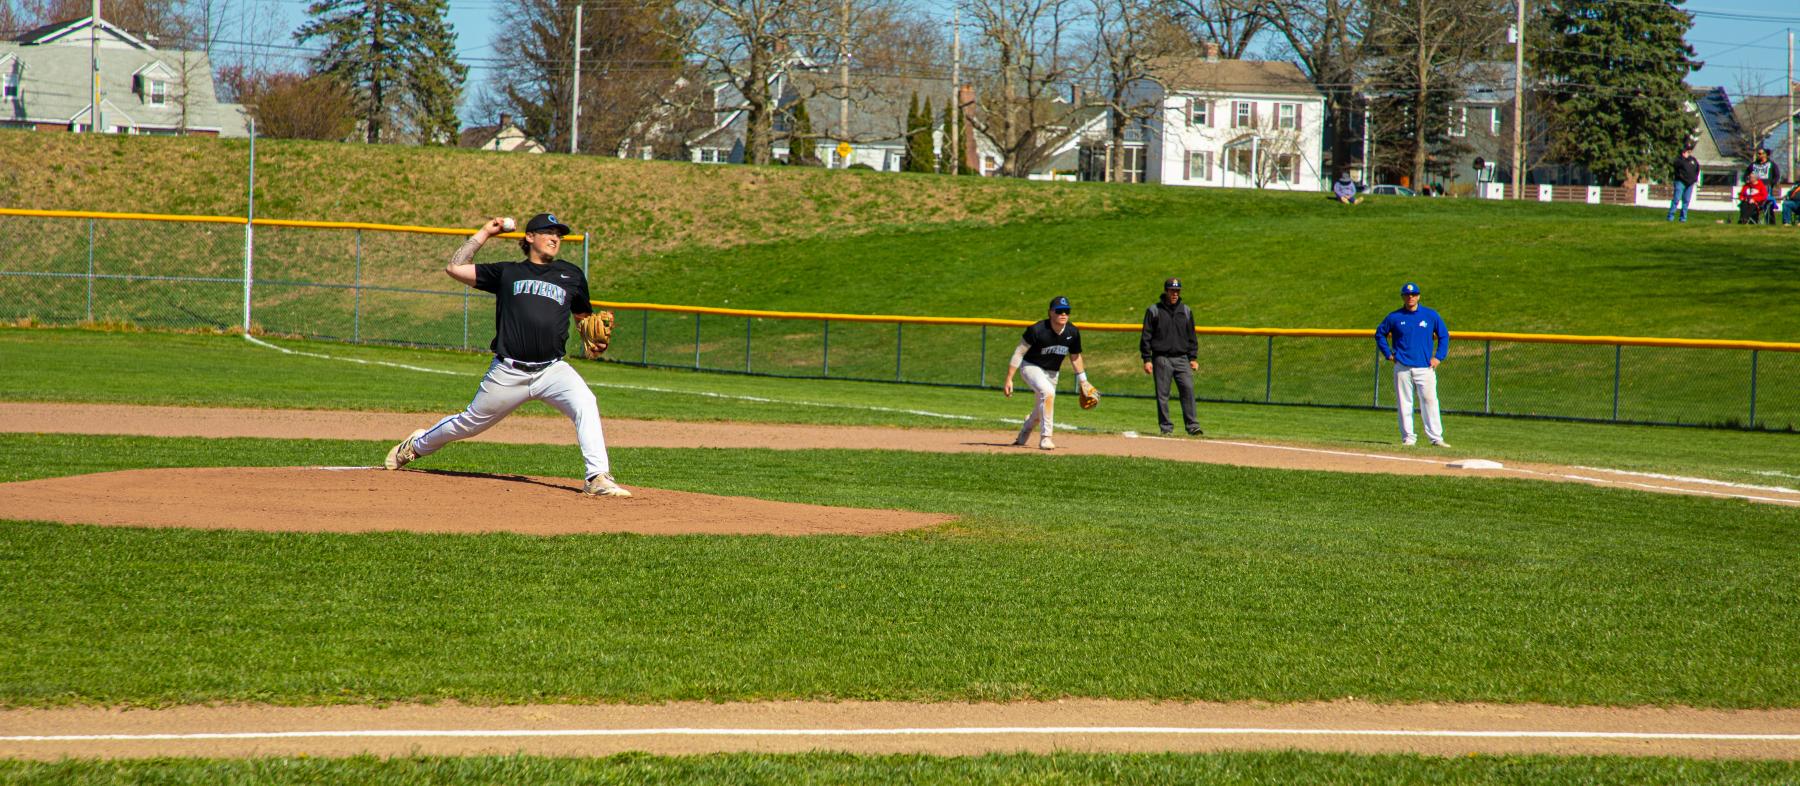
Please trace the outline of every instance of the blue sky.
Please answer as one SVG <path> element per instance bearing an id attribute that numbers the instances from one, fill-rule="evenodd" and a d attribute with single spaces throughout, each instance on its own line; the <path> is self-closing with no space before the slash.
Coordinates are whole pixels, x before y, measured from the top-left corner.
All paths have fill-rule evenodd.
<path id="1" fill-rule="evenodd" d="M 1698 17 L 1688 37 L 1706 67 L 1689 77 L 1690 85 L 1723 85 L 1735 97 L 1747 85 L 1754 93 L 1779 94 L 1787 69 L 1787 31 L 1793 28 L 1800 35 L 1800 3 L 1789 0 L 1757 3 L 1752 0 L 1689 0 L 1684 7 Z M 492 17 L 503 0 L 450 0 L 450 20 L 458 36 L 458 54 L 472 68 L 467 92 L 471 97 L 491 76 L 489 60 L 494 54 L 492 43 L 497 27 Z M 268 31 L 286 30 L 288 35 L 304 20 L 307 0 L 263 0 L 258 13 L 265 13 Z M 921 9 L 948 22 L 950 0 L 933 0 L 918 3 Z M 472 117 L 466 101 L 463 117 L 469 123 L 492 122 L 488 118 Z M 597 4 L 632 0 L 595 0 Z"/>

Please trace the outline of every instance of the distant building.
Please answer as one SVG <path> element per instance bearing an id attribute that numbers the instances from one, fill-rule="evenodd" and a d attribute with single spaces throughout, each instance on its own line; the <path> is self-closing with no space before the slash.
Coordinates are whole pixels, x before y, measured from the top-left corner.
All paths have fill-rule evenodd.
<path id="1" fill-rule="evenodd" d="M 243 106 L 217 101 L 212 64 L 204 51 L 156 48 L 154 37 L 139 38 L 104 21 L 89 17 L 48 25 L 0 42 L 0 128 L 46 131 L 86 131 L 91 123 L 90 36 L 97 40 L 100 81 L 99 124 L 108 133 L 240 137 L 248 136 Z"/>
<path id="2" fill-rule="evenodd" d="M 498 124 L 489 126 L 475 126 L 462 129 L 459 135 L 459 147 L 506 152 L 543 153 L 547 150 L 542 143 L 530 137 L 512 121 L 512 116 L 508 113 L 500 113 Z"/>
<path id="3" fill-rule="evenodd" d="M 1137 129 L 1129 129 L 1124 166 L 1127 180 L 1177 185 L 1319 191 L 1332 176 L 1322 170 L 1322 129 L 1325 124 L 1324 97 L 1297 67 L 1289 62 L 1236 60 L 1207 56 L 1165 59 L 1152 64 L 1152 77 L 1133 84 L 1134 101 L 1159 108 Z M 1104 156 L 1089 155 L 1086 161 L 1104 161 Z M 1083 179 L 1096 179 L 1090 170 Z"/>

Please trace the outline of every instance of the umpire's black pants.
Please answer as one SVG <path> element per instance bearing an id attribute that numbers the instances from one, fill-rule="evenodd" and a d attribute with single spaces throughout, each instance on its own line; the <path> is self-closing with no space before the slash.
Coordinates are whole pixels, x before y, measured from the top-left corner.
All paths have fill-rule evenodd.
<path id="1" fill-rule="evenodd" d="M 1174 429 L 1169 414 L 1169 400 L 1172 381 L 1180 394 L 1182 413 L 1187 431 L 1191 433 L 1201 428 L 1197 418 L 1193 389 L 1192 373 L 1186 356 L 1155 356 L 1152 360 L 1160 430 L 1166 434 Z"/>

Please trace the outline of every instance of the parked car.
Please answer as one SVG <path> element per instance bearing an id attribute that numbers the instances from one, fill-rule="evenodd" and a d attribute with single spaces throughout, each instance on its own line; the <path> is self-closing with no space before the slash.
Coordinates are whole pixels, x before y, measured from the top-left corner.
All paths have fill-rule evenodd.
<path id="1" fill-rule="evenodd" d="M 1405 196 L 1410 197 L 1417 196 L 1418 193 L 1409 188 L 1402 186 L 1390 184 L 1380 184 L 1372 187 L 1368 192 L 1374 195 Z"/>

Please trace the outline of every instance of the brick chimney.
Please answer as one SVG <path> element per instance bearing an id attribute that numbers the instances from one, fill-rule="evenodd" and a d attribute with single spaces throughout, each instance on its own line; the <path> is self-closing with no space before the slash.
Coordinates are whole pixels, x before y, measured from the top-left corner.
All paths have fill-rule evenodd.
<path id="1" fill-rule="evenodd" d="M 1217 43 L 1208 41 L 1201 44 L 1201 53 L 1204 60 L 1208 62 L 1217 62 L 1221 57 L 1221 49 Z"/>
<path id="2" fill-rule="evenodd" d="M 498 125 L 499 129 L 504 129 L 510 125 L 511 121 L 511 114 L 503 111 L 499 116 L 499 123 Z"/>

